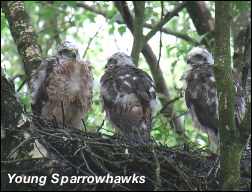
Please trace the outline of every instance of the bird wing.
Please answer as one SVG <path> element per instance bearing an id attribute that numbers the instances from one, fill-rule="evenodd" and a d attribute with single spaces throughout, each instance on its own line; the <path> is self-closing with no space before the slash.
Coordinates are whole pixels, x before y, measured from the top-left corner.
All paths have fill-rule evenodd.
<path id="1" fill-rule="evenodd" d="M 195 113 L 200 124 L 204 127 L 211 129 L 216 133 L 218 133 L 218 121 L 217 116 L 218 116 L 217 112 L 218 102 L 215 82 L 213 79 L 213 73 L 212 69 L 204 70 L 206 69 L 202 70 L 193 70 L 186 76 L 187 87 L 185 91 L 185 98 L 187 107 L 193 109 Z"/>
<path id="2" fill-rule="evenodd" d="M 44 60 L 38 68 L 36 72 L 34 74 L 31 80 L 32 89 L 31 94 L 32 98 L 31 105 L 33 112 L 37 115 L 41 115 L 42 107 L 44 102 L 48 101 L 48 96 L 46 93 L 46 88 L 48 87 L 50 80 L 50 76 L 53 72 L 55 68 L 58 64 L 58 61 L 56 56 L 52 56 Z"/>

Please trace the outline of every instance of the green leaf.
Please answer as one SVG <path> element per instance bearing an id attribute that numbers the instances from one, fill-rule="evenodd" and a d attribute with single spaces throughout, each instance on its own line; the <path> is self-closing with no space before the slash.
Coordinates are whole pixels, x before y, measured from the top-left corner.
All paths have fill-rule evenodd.
<path id="1" fill-rule="evenodd" d="M 126 27 L 124 26 L 122 26 L 118 28 L 118 32 L 119 32 L 121 36 L 126 32 Z"/>
<path id="2" fill-rule="evenodd" d="M 109 30 L 109 35 L 113 34 L 115 29 L 113 25 Z"/>
<path id="3" fill-rule="evenodd" d="M 65 3 L 74 8 L 76 8 L 76 1 L 65 1 Z"/>
<path id="4" fill-rule="evenodd" d="M 39 2 L 37 1 L 24 1 L 25 6 L 29 6 L 31 4 Z"/>
<path id="5" fill-rule="evenodd" d="M 152 16 L 153 18 L 153 7 L 146 7 L 145 10 L 145 16 L 146 20 L 149 20 Z"/>
<path id="6" fill-rule="evenodd" d="M 239 12 L 241 12 L 247 7 L 247 3 L 243 1 L 234 1 L 231 3 L 235 4 L 236 8 Z"/>
<path id="7" fill-rule="evenodd" d="M 172 61 L 171 68 L 171 73 L 173 74 L 175 69 L 176 63 L 177 65 L 177 61 L 176 59 L 173 63 Z"/>
<path id="8" fill-rule="evenodd" d="M 200 42 L 210 33 L 205 33 L 205 34 L 197 36 L 194 38 L 199 42 Z"/>
<path id="9" fill-rule="evenodd" d="M 235 5 L 235 9 L 233 10 L 231 15 L 233 16 L 231 17 L 234 17 L 241 13 L 247 8 L 249 9 L 251 7 L 251 3 L 248 1 L 232 1 L 231 3 Z"/>
<path id="10" fill-rule="evenodd" d="M 1 13 L 1 31 L 6 27 L 7 23 L 6 24 L 6 19 L 3 13 Z"/>
<path id="11" fill-rule="evenodd" d="M 113 16 L 116 12 L 117 14 L 117 10 L 115 8 L 111 8 L 113 9 L 107 11 L 107 13 L 109 16 Z"/>
<path id="12" fill-rule="evenodd" d="M 168 135 L 170 136 L 169 137 L 177 138 L 177 140 L 180 136 L 176 133 L 172 133 Z"/>
<path id="13" fill-rule="evenodd" d="M 90 21 L 91 22 L 95 23 L 95 15 L 94 14 L 90 14 L 89 13 L 88 18 Z"/>
<path id="14" fill-rule="evenodd" d="M 41 14 L 42 14 L 44 19 L 46 20 L 44 21 L 47 21 L 52 18 L 52 17 L 55 13 L 57 8 L 53 5 L 48 7 L 47 7 L 43 9 L 42 8 Z"/>

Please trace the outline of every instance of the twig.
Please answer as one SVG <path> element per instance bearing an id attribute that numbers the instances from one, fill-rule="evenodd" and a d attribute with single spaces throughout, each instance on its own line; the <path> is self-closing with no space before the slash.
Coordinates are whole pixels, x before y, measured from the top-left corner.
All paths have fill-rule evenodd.
<path id="1" fill-rule="evenodd" d="M 82 149 L 81 151 L 81 155 L 84 161 L 87 168 L 90 172 L 92 175 L 96 175 L 90 168 L 86 160 L 85 155 L 84 156 Z"/>
<path id="2" fill-rule="evenodd" d="M 64 110 L 63 101 L 61 99 L 61 107 L 62 113 L 63 123 L 63 127 L 65 127 L 65 117 L 64 113 L 65 115 Z"/>
<path id="3" fill-rule="evenodd" d="M 99 128 L 97 125 L 98 128 L 96 132 L 98 133 L 104 124 L 105 121 L 103 119 L 101 126 Z"/>
<path id="4" fill-rule="evenodd" d="M 107 15 L 107 13 L 97 9 L 95 6 L 91 6 L 81 2 L 77 2 L 77 6 L 82 7 L 87 10 L 88 10 L 97 14 L 99 14 L 105 17 L 106 18 L 111 19 L 118 23 L 119 24 L 125 24 L 125 22 L 123 20 L 119 19 L 114 19 L 114 15 Z M 171 30 L 171 29 L 166 28 L 162 28 L 161 31 L 166 34 L 172 35 L 182 39 L 195 45 L 201 45 L 201 43 L 194 39 L 188 36 L 187 34 Z M 147 23 L 144 23 L 144 27 L 151 29 L 152 29 L 156 26 L 155 25 Z"/>
<path id="5" fill-rule="evenodd" d="M 152 38 L 156 33 L 156 32 L 162 28 L 164 24 L 165 24 L 175 16 L 177 15 L 179 11 L 180 11 L 184 8 L 187 3 L 188 2 L 184 1 L 171 12 L 169 12 L 165 15 L 163 19 L 159 21 L 159 22 L 145 37 L 145 42 L 144 44 L 148 42 L 148 40 Z"/>
<path id="6" fill-rule="evenodd" d="M 152 150 L 156 166 L 156 171 L 155 169 L 156 175 L 156 179 L 154 191 L 159 191 L 159 186 L 161 186 L 160 172 L 161 168 L 160 167 L 160 163 L 155 152 L 154 145 L 151 145 Z"/>
<path id="7" fill-rule="evenodd" d="M 30 137 L 26 139 L 21 142 L 18 146 L 11 150 L 12 151 L 8 154 L 10 155 L 7 155 L 7 159 L 11 157 L 23 144 L 24 146 L 24 142 L 25 143 L 31 139 Z"/>
<path id="8" fill-rule="evenodd" d="M 103 23 L 98 29 L 94 35 L 94 36 L 89 39 L 88 44 L 83 55 L 83 58 L 85 58 L 85 56 L 87 52 L 87 51 L 89 48 L 89 47 L 91 44 L 93 40 L 98 34 L 99 31 L 103 25 Z"/>
<path id="9" fill-rule="evenodd" d="M 84 120 L 83 117 L 81 120 L 84 126 L 84 129 L 87 133 L 87 128 Z"/>
<path id="10" fill-rule="evenodd" d="M 184 96 L 179 96 L 167 102 L 165 106 L 164 105 L 158 114 L 163 113 L 170 104 L 178 100 Z"/>
<path id="11" fill-rule="evenodd" d="M 162 49 L 162 31 L 160 28 L 160 36 L 159 43 L 160 41 L 159 46 L 159 55 L 157 65 L 158 68 L 160 66 L 160 62 Z M 160 20 L 164 19 L 163 18 L 163 12 L 164 6 L 163 5 L 163 1 L 161 1 L 161 19 Z"/>
<path id="12" fill-rule="evenodd" d="M 119 52 L 120 50 L 120 48 L 119 47 L 116 39 L 114 34 L 113 32 L 113 37 L 117 48 L 118 50 Z"/>
<path id="13" fill-rule="evenodd" d="M 53 116 L 53 123 L 55 126 L 55 127 L 59 128 L 59 126 L 56 118 L 54 114 Z"/>
<path id="14" fill-rule="evenodd" d="M 25 78 L 22 83 L 19 87 L 16 92 L 19 92 L 25 84 L 27 80 L 27 78 Z"/>

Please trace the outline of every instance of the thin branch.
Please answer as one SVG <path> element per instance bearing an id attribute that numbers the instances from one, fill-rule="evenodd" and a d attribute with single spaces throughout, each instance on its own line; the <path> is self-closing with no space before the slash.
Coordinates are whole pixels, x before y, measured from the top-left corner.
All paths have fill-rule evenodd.
<path id="1" fill-rule="evenodd" d="M 36 33 L 38 34 L 43 33 L 48 30 L 51 30 L 55 27 L 54 24 L 49 24 L 49 27 L 48 25 Z M 58 26 L 66 26 L 64 25 L 69 23 L 70 25 L 74 23 L 74 21 L 72 20 L 74 16 L 74 14 L 72 14 L 70 18 L 66 21 L 59 23 Z"/>
<path id="2" fill-rule="evenodd" d="M 83 58 L 85 58 L 85 56 L 93 40 L 98 34 L 99 30 L 101 29 L 103 25 L 101 25 L 98 29 L 94 35 L 94 36 L 89 39 L 88 44 L 83 55 Z"/>
<path id="3" fill-rule="evenodd" d="M 77 5 L 78 6 L 90 11 L 94 13 L 99 14 L 103 16 L 108 19 L 111 19 L 119 24 L 125 24 L 125 22 L 123 20 L 114 18 L 114 15 L 108 15 L 107 13 L 97 9 L 95 6 L 91 6 L 81 2 L 78 2 Z M 182 39 L 195 45 L 201 45 L 201 43 L 194 39 L 190 37 L 186 34 L 181 32 L 176 31 L 166 28 L 162 28 L 161 31 L 166 34 L 176 36 L 178 38 Z M 147 23 L 144 23 L 144 27 L 145 27 L 149 29 L 153 29 L 155 26 L 155 25 Z"/>
<path id="4" fill-rule="evenodd" d="M 27 80 L 27 78 L 25 78 L 19 87 L 16 92 L 19 92 L 25 84 Z"/>
<path id="5" fill-rule="evenodd" d="M 87 132 L 87 129 L 85 121 L 82 119 L 81 118 L 82 124 L 83 122 L 85 132 Z"/>
<path id="6" fill-rule="evenodd" d="M 176 36 L 174 37 L 180 38 L 195 45 L 201 45 L 201 43 L 194 39 L 190 37 L 186 34 L 181 32 L 174 31 L 170 29 L 166 28 L 162 28 L 161 31 L 166 34 Z M 146 23 L 145 22 L 144 27 L 151 29 L 155 28 L 154 27 L 154 26 L 155 25 Z"/>
<path id="7" fill-rule="evenodd" d="M 246 113 L 244 118 L 241 124 L 240 125 L 240 130 L 242 143 L 244 143 L 244 137 L 246 141 L 246 139 L 251 133 L 251 106 L 250 106 Z"/>
<path id="8" fill-rule="evenodd" d="M 171 12 L 169 12 L 165 15 L 163 19 L 159 21 L 159 22 L 145 37 L 145 43 L 147 43 L 149 39 L 151 39 L 156 33 L 158 31 L 161 29 L 162 29 L 163 25 L 165 24 L 175 16 L 177 16 L 178 12 L 179 12 L 186 6 L 187 2 L 185 1 L 184 1 Z"/>
<path id="9" fill-rule="evenodd" d="M 113 37 L 115 42 L 116 48 L 117 46 L 118 51 L 120 51 L 119 45 L 118 44 L 114 33 L 113 32 Z"/>
<path id="10" fill-rule="evenodd" d="M 62 113 L 62 117 L 63 121 L 62 119 L 63 123 L 63 128 L 65 125 L 65 115 L 64 110 L 63 101 L 61 99 L 61 107 Z"/>
<path id="11" fill-rule="evenodd" d="M 161 185 L 160 170 L 161 172 L 160 163 L 158 159 L 157 155 L 154 148 L 154 145 L 151 145 L 152 153 L 153 151 L 153 156 L 155 161 L 156 167 L 155 174 L 156 172 L 155 176 L 156 176 L 155 188 L 154 190 L 156 191 L 161 190 L 159 188 Z"/>
<path id="12" fill-rule="evenodd" d="M 157 64 L 159 67 L 160 63 L 162 49 L 162 28 L 160 31 L 159 47 L 159 55 Z M 163 12 L 164 8 L 163 1 L 161 1 L 161 19 L 160 20 L 164 19 L 163 18 Z"/>
<path id="13" fill-rule="evenodd" d="M 166 108 L 172 103 L 178 100 L 184 96 L 179 96 L 175 98 L 166 103 L 165 107 L 164 105 L 163 108 L 160 110 L 160 114 L 161 113 L 165 112 Z"/>
<path id="14" fill-rule="evenodd" d="M 19 146 L 17 146 L 13 149 L 11 151 L 7 156 L 6 159 L 7 159 L 11 158 L 14 153 L 18 151 L 18 149 L 24 145 L 27 141 L 31 139 L 30 137 L 24 140 L 19 144 L 17 145 Z"/>

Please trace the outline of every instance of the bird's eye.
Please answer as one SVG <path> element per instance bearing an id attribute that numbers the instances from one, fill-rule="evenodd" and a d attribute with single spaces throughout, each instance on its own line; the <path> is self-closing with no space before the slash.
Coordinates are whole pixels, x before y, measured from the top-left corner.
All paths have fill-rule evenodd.
<path id="1" fill-rule="evenodd" d="M 60 51 L 59 50 L 59 54 L 67 53 L 66 52 L 66 50 L 64 49 Z"/>
<path id="2" fill-rule="evenodd" d="M 110 58 L 108 61 L 109 64 L 116 64 L 117 62 L 114 58 Z"/>
<path id="3" fill-rule="evenodd" d="M 203 57 L 202 55 L 197 55 L 196 57 L 200 59 L 204 58 Z"/>

